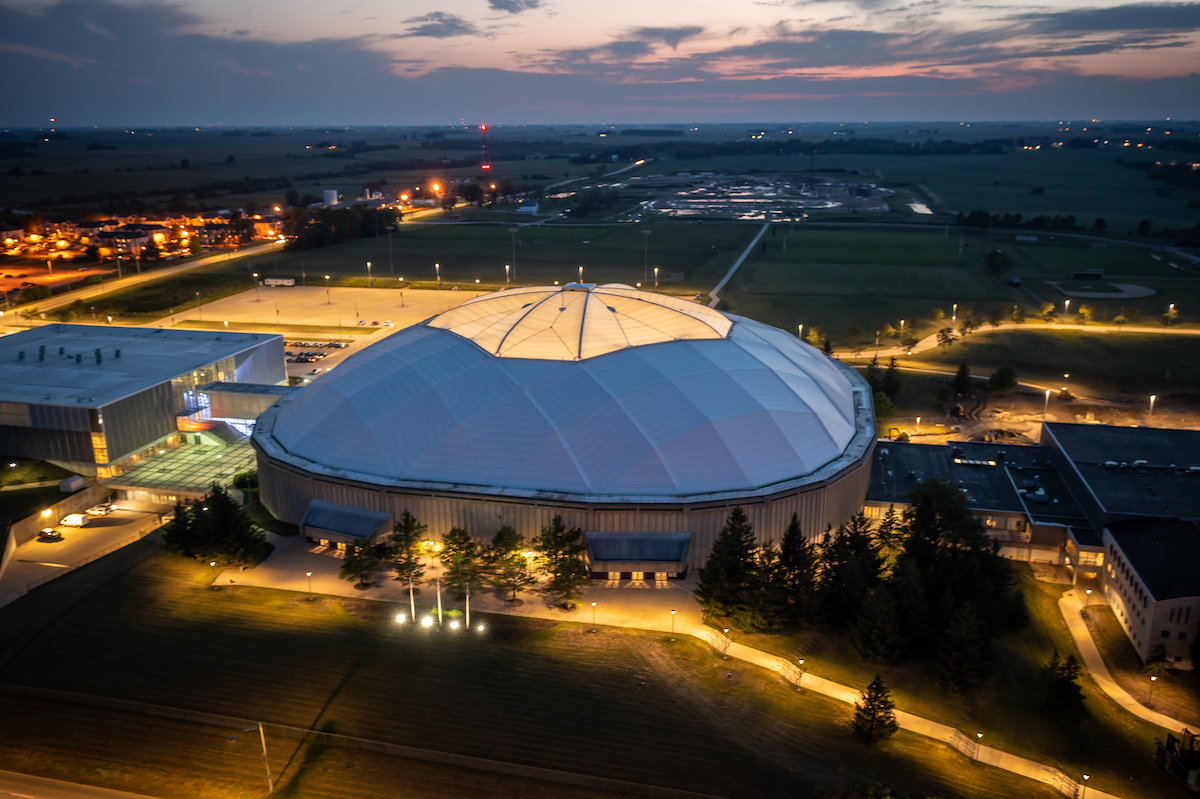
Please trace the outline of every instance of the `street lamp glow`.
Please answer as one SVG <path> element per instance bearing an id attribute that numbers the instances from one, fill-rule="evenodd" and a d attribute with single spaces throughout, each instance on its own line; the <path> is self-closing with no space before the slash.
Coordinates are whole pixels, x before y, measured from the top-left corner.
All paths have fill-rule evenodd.
<path id="1" fill-rule="evenodd" d="M 450 629 L 457 630 L 460 626 L 458 620 L 451 620 L 449 624 Z"/>
<path id="2" fill-rule="evenodd" d="M 432 627 L 434 622 L 433 618 L 431 616 L 427 616 L 422 618 L 421 622 L 421 626 L 427 628 Z"/>
<path id="3" fill-rule="evenodd" d="M 403 613 L 398 613 L 395 618 L 396 623 L 400 624 L 404 624 L 407 620 L 407 616 Z"/>

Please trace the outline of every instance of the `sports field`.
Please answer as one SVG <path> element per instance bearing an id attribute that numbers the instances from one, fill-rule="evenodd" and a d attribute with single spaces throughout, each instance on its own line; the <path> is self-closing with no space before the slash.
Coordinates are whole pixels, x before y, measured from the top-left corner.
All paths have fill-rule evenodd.
<path id="1" fill-rule="evenodd" d="M 487 633 L 468 636 L 397 627 L 387 605 L 329 598 L 309 603 L 302 594 L 247 588 L 210 590 L 208 567 L 163 554 L 142 563 L 63 615 L 12 660 L 0 675 L 5 681 L 315 728 L 333 724 L 339 734 L 728 796 L 802 796 L 851 781 L 874 780 L 945 797 L 1052 797 L 1051 789 L 990 769 L 979 769 L 949 749 L 903 732 L 882 748 L 868 749 L 854 742 L 846 728 L 850 707 L 808 692 L 801 694 L 776 676 L 720 656 L 691 639 L 670 644 L 663 635 L 604 628 L 590 636 L 586 626 L 503 617 L 486 619 Z M 227 730 L 61 704 L 3 700 L 6 717 L 22 723 L 0 725 L 0 765 L 167 796 L 253 797 L 263 791 L 257 742 Z M 297 796 L 369 797 L 404 788 L 393 770 L 366 764 L 350 773 L 332 767 L 338 751 L 307 753 L 289 751 L 276 738 L 274 761 L 283 783 L 300 778 Z"/>

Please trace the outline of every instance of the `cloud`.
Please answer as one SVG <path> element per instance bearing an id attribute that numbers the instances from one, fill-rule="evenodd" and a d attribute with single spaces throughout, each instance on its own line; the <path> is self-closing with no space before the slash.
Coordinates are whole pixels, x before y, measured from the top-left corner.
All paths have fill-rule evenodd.
<path id="1" fill-rule="evenodd" d="M 541 7 L 541 0 L 488 0 L 488 4 L 493 10 L 505 12 L 512 14 L 518 14 L 528 10 L 533 10 Z"/>
<path id="2" fill-rule="evenodd" d="M 697 26 L 678 26 L 676 27 L 641 27 L 630 30 L 626 35 L 631 39 L 638 40 L 649 43 L 661 42 L 669 46 L 673 49 L 677 49 L 679 44 L 686 39 L 697 37 L 704 32 L 704 28 Z"/>
<path id="3" fill-rule="evenodd" d="M 232 32 L 234 36 L 245 36 L 249 35 L 250 31 L 246 29 L 239 29 Z"/>
<path id="4" fill-rule="evenodd" d="M 0 51 L 12 52 L 31 57 L 45 59 L 51 61 L 68 64 L 73 67 L 78 68 L 95 61 L 85 57 L 70 55 L 30 45 L 7 43 L 0 42 Z"/>
<path id="5" fill-rule="evenodd" d="M 404 20 L 405 24 L 413 25 L 401 37 L 453 38 L 463 36 L 488 36 L 472 23 L 454 14 L 436 11 L 420 16 Z"/>
<path id="6" fill-rule="evenodd" d="M 1015 15 L 1012 19 L 1026 23 L 1030 28 L 1043 34 L 1105 33 L 1137 31 L 1194 31 L 1200 29 L 1200 3 L 1137 3 L 1105 8 L 1076 9 L 1052 12 L 1034 12 Z"/>

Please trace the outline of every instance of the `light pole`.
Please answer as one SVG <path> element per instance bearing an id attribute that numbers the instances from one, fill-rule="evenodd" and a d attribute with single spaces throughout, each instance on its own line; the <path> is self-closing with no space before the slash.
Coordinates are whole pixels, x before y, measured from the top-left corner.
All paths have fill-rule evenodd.
<path id="1" fill-rule="evenodd" d="M 957 305 L 956 303 L 952 305 L 952 327 L 956 323 L 957 311 Z"/>
<path id="2" fill-rule="evenodd" d="M 592 613 L 592 628 L 586 632 L 594 633 L 597 632 L 596 625 L 596 609 L 597 601 L 591 601 Z"/>
<path id="3" fill-rule="evenodd" d="M 442 622 L 442 601 L 441 594 L 440 577 L 436 578 L 438 620 L 439 626 Z"/>
<path id="4" fill-rule="evenodd" d="M 1082 790 L 1080 795 L 1080 799 L 1085 799 L 1087 787 L 1087 783 L 1090 778 L 1090 774 L 1082 774 L 1084 782 L 1082 786 Z"/>
<path id="5" fill-rule="evenodd" d="M 366 265 L 368 274 L 368 288 L 372 288 L 372 282 L 371 273 L 372 265 L 370 261 L 367 261 Z"/>
<path id="6" fill-rule="evenodd" d="M 1148 421 L 1152 419 L 1156 395 L 1151 395 L 1150 397 L 1149 408 Z"/>
<path id="7" fill-rule="evenodd" d="M 214 560 L 210 562 L 212 582 L 212 586 L 213 590 L 218 590 L 219 587 L 215 583 L 216 577 L 215 571 L 216 561 Z"/>
<path id="8" fill-rule="evenodd" d="M 975 748 L 975 759 L 977 763 L 982 761 L 980 761 L 981 740 L 984 734 L 980 731 L 981 732 L 977 732 L 977 738 Z"/>
<path id="9" fill-rule="evenodd" d="M 904 335 L 904 330 L 905 320 L 901 318 L 900 322 L 899 335 L 901 343 L 903 345 Z"/>
<path id="10" fill-rule="evenodd" d="M 797 690 L 802 692 L 802 684 L 803 678 L 806 672 L 804 664 L 806 659 L 800 657 L 797 662 Z"/>
<path id="11" fill-rule="evenodd" d="M 256 292 L 256 302 L 261 301 L 259 290 L 259 283 L 258 278 L 259 276 L 257 272 L 252 274 L 254 283 L 254 287 Z"/>
<path id="12" fill-rule="evenodd" d="M 394 265 L 392 253 L 392 232 L 396 227 L 393 225 L 388 225 L 384 227 L 388 231 L 389 237 L 388 236 L 389 250 L 389 276 L 394 276 Z"/>
<path id="13" fill-rule="evenodd" d="M 579 283 L 582 284 L 583 282 L 583 272 L 584 268 L 581 264 L 578 268 L 579 276 Z"/>
<path id="14" fill-rule="evenodd" d="M 509 228 L 512 246 L 512 256 L 511 260 L 514 277 L 517 261 L 515 254 L 515 234 L 518 230 L 517 226 Z"/>
<path id="15" fill-rule="evenodd" d="M 311 571 L 306 571 L 306 576 L 308 580 L 308 593 L 309 591 L 308 601 L 313 601 L 314 597 L 312 591 L 311 581 L 312 573 Z"/>
<path id="16" fill-rule="evenodd" d="M 801 341 L 805 340 L 803 338 L 803 329 L 804 325 L 799 323 L 798 328 L 798 337 Z"/>
<path id="17" fill-rule="evenodd" d="M 257 728 L 260 733 L 260 738 L 264 764 L 266 771 L 269 787 L 269 793 L 273 793 L 274 785 L 266 744 L 264 727 L 261 721 L 257 725 L 243 730 L 240 732 L 247 732 Z M 235 741 L 239 733 L 233 736 L 229 741 Z"/>
<path id="18" fill-rule="evenodd" d="M 510 265 L 506 263 L 505 268 L 505 278 L 506 284 L 510 283 Z"/>
<path id="19" fill-rule="evenodd" d="M 723 659 L 728 660 L 728 656 L 727 653 L 730 642 L 729 633 L 729 628 L 723 628 L 722 650 L 723 654 Z"/>
<path id="20" fill-rule="evenodd" d="M 644 273 L 643 282 L 648 282 L 648 238 L 652 231 L 648 229 L 644 229 L 640 232 L 644 235 Z"/>
<path id="21" fill-rule="evenodd" d="M 1148 703 L 1148 707 L 1153 707 L 1153 694 L 1154 686 L 1157 680 L 1157 676 L 1153 674 L 1150 678 L 1151 683 Z"/>
<path id="22" fill-rule="evenodd" d="M 1092 593 L 1092 589 L 1088 588 L 1089 589 L 1085 589 L 1085 604 L 1084 608 L 1086 610 L 1090 605 L 1090 597 Z"/>
<path id="23" fill-rule="evenodd" d="M 465 621 L 467 630 L 470 630 L 470 587 L 469 582 L 465 585 L 465 591 L 466 595 L 465 600 Z"/>
<path id="24" fill-rule="evenodd" d="M 674 608 L 670 611 L 671 617 L 671 642 L 675 641 L 674 633 L 675 617 L 677 612 Z"/>
<path id="25" fill-rule="evenodd" d="M 198 321 L 202 321 L 202 306 L 200 303 L 200 291 L 195 292 L 197 305 L 198 317 Z"/>
<path id="26" fill-rule="evenodd" d="M 654 284 L 657 289 L 659 283 L 658 281 L 659 267 L 656 266 L 654 270 Z"/>
<path id="27" fill-rule="evenodd" d="M 330 275 L 324 275 L 324 279 L 326 283 L 327 304 L 331 304 L 331 301 L 329 291 L 329 285 Z"/>
<path id="28" fill-rule="evenodd" d="M 413 583 L 413 579 L 411 573 L 410 573 L 408 581 L 409 594 L 410 598 L 410 608 L 411 614 L 414 620 L 416 619 L 415 608 L 415 603 Z"/>
<path id="29" fill-rule="evenodd" d="M 1048 412 L 1048 404 L 1051 392 L 1051 389 L 1045 389 L 1045 399 L 1043 416 L 1044 422 L 1047 418 Z"/>
<path id="30" fill-rule="evenodd" d="M 1067 298 L 1064 303 L 1064 316 L 1067 316 L 1069 313 L 1069 307 L 1071 300 Z"/>
<path id="31" fill-rule="evenodd" d="M 440 263 L 435 263 L 436 287 L 440 290 Z"/>

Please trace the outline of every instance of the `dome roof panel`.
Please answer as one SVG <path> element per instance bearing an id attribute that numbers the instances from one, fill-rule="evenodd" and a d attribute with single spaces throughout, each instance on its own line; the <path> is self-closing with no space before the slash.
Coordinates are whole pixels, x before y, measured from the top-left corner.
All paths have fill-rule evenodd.
<path id="1" fill-rule="evenodd" d="M 619 284 L 602 285 L 574 283 L 565 286 L 506 290 L 474 298 L 426 323 L 429 327 L 449 330 L 457 335 L 473 341 L 488 353 L 499 357 L 573 361 L 587 359 L 623 349 L 676 340 L 725 338 L 733 325 L 726 315 L 687 300 L 638 290 Z"/>
<path id="2" fill-rule="evenodd" d="M 597 348 L 610 347 L 609 333 L 637 337 L 658 324 L 658 336 L 679 312 L 658 307 L 661 296 L 607 285 L 572 290 L 523 289 L 495 294 L 498 304 L 460 313 L 478 300 L 389 337 L 354 356 L 278 407 L 270 435 L 284 452 L 330 469 L 384 482 L 438 483 L 491 490 L 583 494 L 594 497 L 635 495 L 668 497 L 753 489 L 803 477 L 840 458 L 856 434 L 855 392 L 863 380 L 791 336 L 750 320 L 721 316 L 725 331 L 689 316 L 684 324 L 704 323 L 713 334 L 709 339 L 673 337 L 650 346 L 624 345 L 599 357 L 582 357 L 593 339 L 587 318 L 604 296 Z M 491 356 L 480 342 L 439 323 L 452 314 L 460 317 L 454 326 L 475 325 L 497 348 L 567 353 L 571 333 L 584 339 L 570 358 Z M 647 306 L 628 327 L 618 327 L 621 307 L 639 302 Z M 517 316 L 538 322 L 528 327 L 512 320 Z M 678 300 L 703 314 L 717 313 Z"/>

